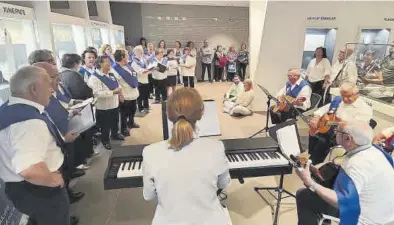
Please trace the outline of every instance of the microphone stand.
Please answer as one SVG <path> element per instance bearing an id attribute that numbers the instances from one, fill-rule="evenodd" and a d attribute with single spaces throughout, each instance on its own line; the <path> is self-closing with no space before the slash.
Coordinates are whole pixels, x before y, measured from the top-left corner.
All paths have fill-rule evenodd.
<path id="1" fill-rule="evenodd" d="M 258 131 L 248 138 L 252 138 L 259 134 L 263 133 L 267 133 L 269 131 L 269 127 L 270 109 L 270 104 L 271 100 L 273 100 L 278 103 L 279 102 L 278 99 L 277 99 L 271 95 L 269 91 L 262 86 L 258 84 L 256 85 L 267 95 L 268 99 L 266 105 L 267 103 L 267 110 L 266 123 L 264 128 Z"/>

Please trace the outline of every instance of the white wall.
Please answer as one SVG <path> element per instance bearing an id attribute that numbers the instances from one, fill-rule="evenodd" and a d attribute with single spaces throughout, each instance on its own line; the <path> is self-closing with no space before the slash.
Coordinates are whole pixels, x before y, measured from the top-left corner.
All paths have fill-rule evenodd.
<path id="1" fill-rule="evenodd" d="M 334 59 L 341 46 L 348 42 L 358 42 L 360 28 L 391 28 L 391 41 L 394 33 L 394 22 L 385 21 L 384 18 L 389 17 L 393 17 L 394 2 L 377 2 L 373 1 L 365 2 L 341 1 L 309 2 L 289 2 L 269 1 L 267 7 L 267 12 L 265 23 L 261 23 L 260 26 L 264 26 L 264 31 L 259 56 L 259 60 L 255 74 L 255 81 L 263 85 L 267 85 L 268 90 L 275 92 L 282 87 L 287 78 L 286 75 L 288 68 L 301 66 L 302 55 L 304 43 L 305 28 L 338 28 L 337 32 Z M 336 17 L 336 20 L 330 21 L 308 21 L 307 18 L 312 16 Z"/>

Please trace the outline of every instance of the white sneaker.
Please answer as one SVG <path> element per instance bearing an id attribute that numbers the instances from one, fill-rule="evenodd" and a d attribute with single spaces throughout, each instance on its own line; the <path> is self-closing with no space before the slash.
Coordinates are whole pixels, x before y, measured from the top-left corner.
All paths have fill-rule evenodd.
<path id="1" fill-rule="evenodd" d="M 78 169 L 84 170 L 89 169 L 89 166 L 84 164 L 82 164 L 76 167 Z"/>

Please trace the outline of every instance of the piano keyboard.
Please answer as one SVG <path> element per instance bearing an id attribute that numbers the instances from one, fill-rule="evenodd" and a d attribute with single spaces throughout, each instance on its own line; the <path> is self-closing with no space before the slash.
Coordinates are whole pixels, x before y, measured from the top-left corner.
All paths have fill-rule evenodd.
<path id="1" fill-rule="evenodd" d="M 285 165 L 289 164 L 288 160 L 285 159 L 282 155 L 275 152 L 265 152 L 255 151 L 257 152 L 241 153 L 234 153 L 226 154 L 228 160 L 230 165 L 230 169 L 240 168 L 261 167 L 272 166 Z"/>
<path id="2" fill-rule="evenodd" d="M 226 151 L 226 156 L 229 162 L 229 171 L 232 179 L 244 180 L 242 178 L 267 176 L 286 174 L 291 174 L 292 167 L 279 150 L 278 144 L 270 138 L 266 138 L 238 139 L 222 140 Z M 143 164 L 142 154 L 143 148 L 147 145 L 139 145 L 137 146 L 126 146 L 113 152 L 109 160 L 107 169 L 104 176 L 104 186 L 105 190 L 112 189 L 143 187 L 142 170 L 142 162 Z"/>

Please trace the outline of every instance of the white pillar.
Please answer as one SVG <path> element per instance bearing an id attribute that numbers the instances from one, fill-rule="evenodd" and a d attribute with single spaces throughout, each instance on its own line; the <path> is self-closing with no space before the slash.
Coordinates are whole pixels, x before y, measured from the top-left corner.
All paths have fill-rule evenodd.
<path id="1" fill-rule="evenodd" d="M 32 1 L 32 3 L 35 13 L 37 34 L 37 38 L 39 43 L 39 48 L 42 49 L 47 49 L 53 51 L 55 50 L 55 47 L 53 37 L 53 32 L 52 27 L 50 21 L 50 12 L 51 14 L 50 4 L 49 0 L 44 0 L 46 1 Z"/>
<path id="2" fill-rule="evenodd" d="M 249 54 L 250 78 L 253 80 L 257 72 L 257 65 L 259 61 L 259 57 L 261 49 L 261 44 L 266 15 L 267 5 L 268 0 L 250 0 L 249 13 Z"/>

